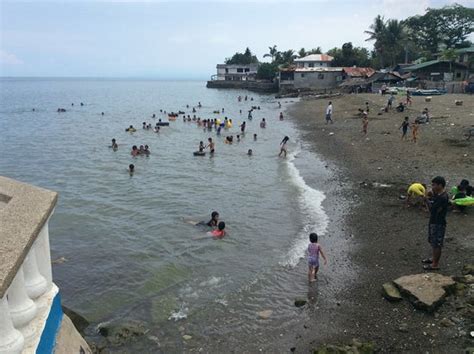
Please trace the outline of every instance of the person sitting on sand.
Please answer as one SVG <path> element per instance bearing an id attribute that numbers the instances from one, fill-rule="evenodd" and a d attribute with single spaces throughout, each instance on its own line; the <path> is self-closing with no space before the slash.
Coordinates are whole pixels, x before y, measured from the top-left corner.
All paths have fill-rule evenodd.
<path id="1" fill-rule="evenodd" d="M 327 263 L 327 259 L 318 241 L 318 235 L 315 233 L 310 233 L 309 238 L 310 242 L 307 249 L 308 263 L 308 282 L 312 282 L 316 281 L 319 268 L 319 256 L 320 254 L 323 258 L 325 266 Z"/>
<path id="2" fill-rule="evenodd" d="M 135 145 L 133 146 L 132 147 L 131 155 L 133 156 L 136 156 L 140 154 L 140 151 L 138 149 L 136 145 Z"/>
<path id="3" fill-rule="evenodd" d="M 414 206 L 421 203 L 427 205 L 425 204 L 426 190 L 426 185 L 425 185 L 421 183 L 412 183 L 409 187 L 407 191 L 406 206 L 409 207 L 413 205 Z"/>
<path id="4" fill-rule="evenodd" d="M 409 121 L 409 117 L 407 116 L 402 123 L 399 129 L 402 129 L 402 135 L 401 140 L 406 140 L 406 137 L 408 129 L 410 125 Z"/>
<path id="5" fill-rule="evenodd" d="M 466 190 L 466 185 L 462 184 L 461 184 L 457 186 L 457 189 L 455 194 L 452 199 L 453 200 L 466 198 L 467 197 Z M 466 206 L 458 205 L 454 203 L 453 204 L 453 212 L 465 212 Z"/>
<path id="6" fill-rule="evenodd" d="M 128 171 L 130 175 L 131 176 L 132 176 L 135 170 L 135 168 L 134 164 L 130 164 L 128 170 Z"/>
<path id="7" fill-rule="evenodd" d="M 266 128 L 266 122 L 265 118 L 262 118 L 262 121 L 260 123 L 260 128 Z"/>
<path id="8" fill-rule="evenodd" d="M 398 106 L 396 107 L 396 111 L 400 113 L 404 112 L 405 108 L 405 104 L 404 106 L 403 102 L 399 102 Z"/>
<path id="9" fill-rule="evenodd" d="M 118 148 L 118 143 L 117 145 L 116 140 L 114 137 L 111 142 L 111 146 L 108 146 L 114 150 L 117 150 Z"/>
<path id="10" fill-rule="evenodd" d="M 280 145 L 280 152 L 278 156 L 281 157 L 282 154 L 284 153 L 285 158 L 287 155 L 287 142 L 289 141 L 289 137 L 287 136 L 285 136 L 281 142 Z"/>

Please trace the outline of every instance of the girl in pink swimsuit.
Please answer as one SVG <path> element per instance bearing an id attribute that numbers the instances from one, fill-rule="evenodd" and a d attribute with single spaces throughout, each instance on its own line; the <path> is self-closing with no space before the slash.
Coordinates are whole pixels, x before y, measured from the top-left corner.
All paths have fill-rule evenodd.
<path id="1" fill-rule="evenodd" d="M 317 273 L 319 269 L 319 255 L 321 255 L 323 258 L 325 266 L 328 263 L 326 257 L 321 247 L 318 242 L 318 236 L 316 233 L 312 233 L 309 235 L 310 241 L 307 251 L 308 255 L 308 278 L 309 282 L 314 282 L 317 277 Z"/>

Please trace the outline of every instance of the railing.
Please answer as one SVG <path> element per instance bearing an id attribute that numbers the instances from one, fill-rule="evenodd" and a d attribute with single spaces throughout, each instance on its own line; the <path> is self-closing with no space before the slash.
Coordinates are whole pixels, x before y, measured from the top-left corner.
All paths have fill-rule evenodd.
<path id="1" fill-rule="evenodd" d="M 44 334 L 47 330 L 56 333 L 57 328 L 53 328 L 57 323 L 50 325 L 50 317 L 56 317 L 55 322 L 60 321 L 60 317 L 51 315 L 55 311 L 62 315 L 60 304 L 58 289 L 52 280 L 51 259 L 50 255 L 48 223 L 57 201 L 57 193 L 15 181 L 4 177 L 0 177 L 0 354 L 33 353 L 48 340 Z"/>

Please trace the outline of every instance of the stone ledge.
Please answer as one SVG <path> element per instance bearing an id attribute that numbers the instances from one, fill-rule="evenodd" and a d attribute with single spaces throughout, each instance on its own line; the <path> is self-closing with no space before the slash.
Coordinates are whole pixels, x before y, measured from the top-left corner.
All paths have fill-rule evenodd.
<path id="1" fill-rule="evenodd" d="M 36 238 L 51 214 L 57 202 L 58 193 L 0 176 L 0 198 L 2 206 L 0 212 L 0 299 L 4 296 L 13 279 L 18 271 Z"/>

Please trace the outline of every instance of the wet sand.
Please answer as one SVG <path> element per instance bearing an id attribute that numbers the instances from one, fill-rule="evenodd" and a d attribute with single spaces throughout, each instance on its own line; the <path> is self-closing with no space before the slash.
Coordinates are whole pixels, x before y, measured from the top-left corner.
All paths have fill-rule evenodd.
<path id="1" fill-rule="evenodd" d="M 416 208 L 406 208 L 399 196 L 405 194 L 407 186 L 414 181 L 429 184 L 433 176 L 440 175 L 447 179 L 448 190 L 464 177 L 474 183 L 474 138 L 468 143 L 463 135 L 466 128 L 474 125 L 474 96 L 462 95 L 433 96 L 432 102 L 426 103 L 424 97 L 413 97 L 413 104 L 403 113 L 393 111 L 377 115 L 389 98 L 371 94 L 341 96 L 332 100 L 334 107 L 334 125 L 325 125 L 324 114 L 328 100 L 304 100 L 294 105 L 288 112 L 301 130 L 303 140 L 328 162 L 328 167 L 339 171 L 339 189 L 330 190 L 325 207 L 332 223 L 340 221 L 331 217 L 331 201 L 343 194 L 352 207 L 342 224 L 346 227 L 336 227 L 349 245 L 347 257 L 357 274 L 347 291 L 337 294 L 334 306 L 317 311 L 296 328 L 295 352 L 307 352 L 326 343 L 350 343 L 354 337 L 362 341 L 373 341 L 377 350 L 384 352 L 458 352 L 474 344 L 468 332 L 473 328 L 472 316 L 466 319 L 456 308 L 454 296 L 433 315 L 417 311 L 406 301 L 394 304 L 384 300 L 381 294 L 381 285 L 403 275 L 423 272 L 420 260 L 429 255 L 430 249 L 427 239 L 428 213 Z M 459 275 L 463 265 L 474 261 L 473 207 L 466 215 L 449 212 L 447 232 L 441 262 L 441 274 Z M 411 122 L 426 106 L 432 115 L 431 124 L 419 126 L 418 144 L 412 143 L 409 130 L 408 141 L 401 141 L 400 126 L 404 117 L 409 115 Z M 370 104 L 368 136 L 362 134 L 362 122 L 358 114 L 358 108 L 365 108 L 365 101 Z M 460 318 L 455 326 L 447 328 L 440 324 L 442 318 Z M 374 187 L 373 182 L 391 185 L 387 188 Z M 464 100 L 463 106 L 456 106 L 454 100 Z M 337 266 L 337 260 L 332 259 L 332 266 Z M 334 319 L 338 319 L 338 325 L 334 327 Z M 396 97 L 395 106 L 402 97 Z M 331 249 L 326 252 L 331 257 Z"/>

